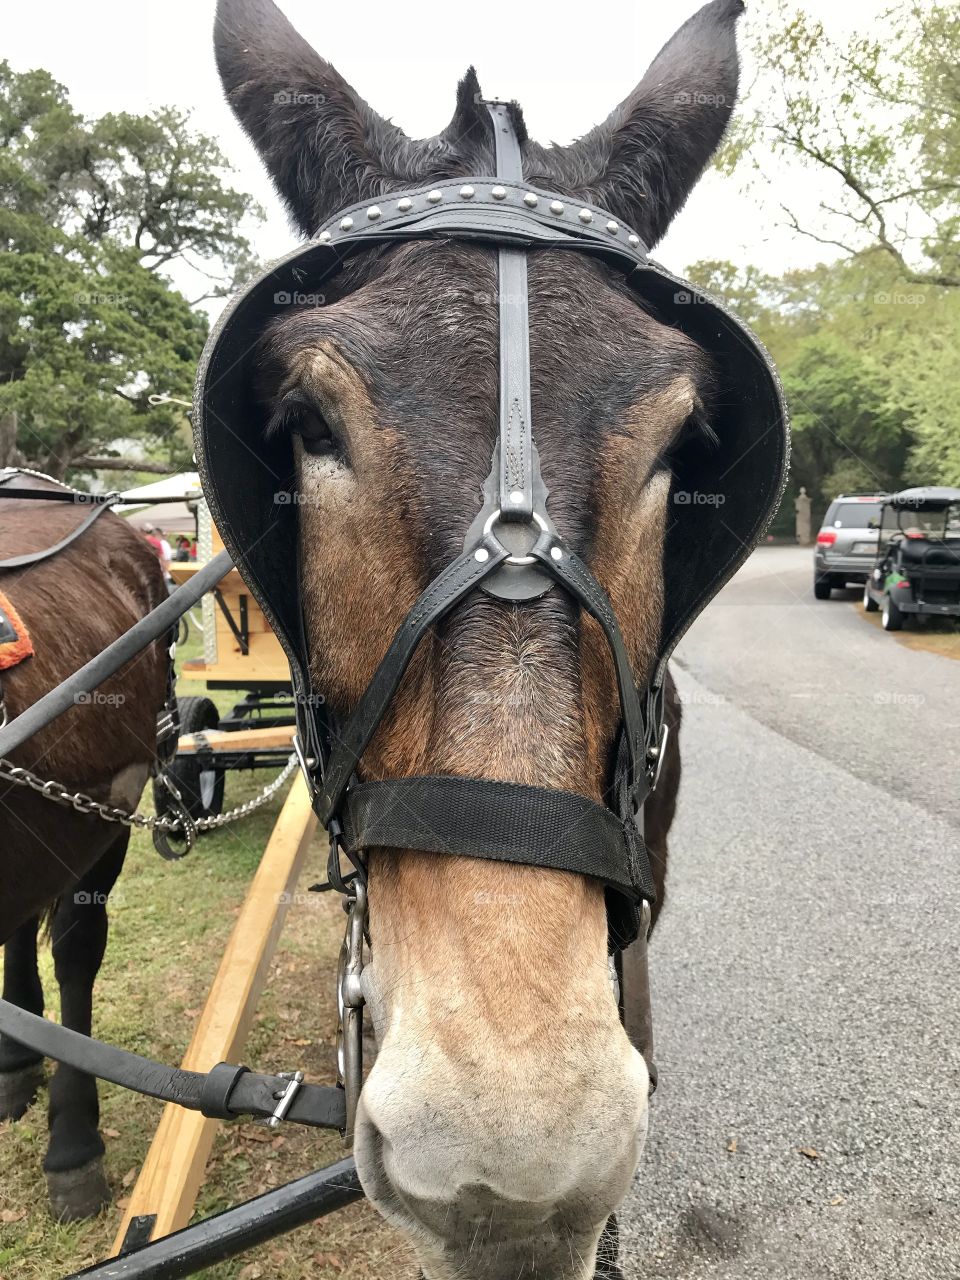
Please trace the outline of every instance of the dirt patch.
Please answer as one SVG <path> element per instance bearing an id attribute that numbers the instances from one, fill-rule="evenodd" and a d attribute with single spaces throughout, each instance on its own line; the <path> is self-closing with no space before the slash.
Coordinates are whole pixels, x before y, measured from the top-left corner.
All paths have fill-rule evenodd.
<path id="1" fill-rule="evenodd" d="M 886 634 L 907 648 L 929 652 L 960 661 L 960 629 L 948 620 L 935 619 L 919 626 L 914 622 L 906 624 L 910 629 Z M 866 614 L 861 602 L 856 607 L 859 614 L 871 625 L 882 631 L 880 612 Z"/>

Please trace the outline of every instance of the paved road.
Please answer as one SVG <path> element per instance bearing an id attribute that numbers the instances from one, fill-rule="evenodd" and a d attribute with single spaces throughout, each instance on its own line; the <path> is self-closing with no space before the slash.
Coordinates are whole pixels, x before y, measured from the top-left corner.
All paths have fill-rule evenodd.
<path id="1" fill-rule="evenodd" d="M 960 663 L 905 647 L 868 624 L 848 601 L 814 602 L 808 552 L 786 547 L 758 552 L 686 636 L 678 654 L 678 682 L 684 701 L 684 785 L 672 842 L 669 902 L 652 948 L 660 1077 L 645 1157 L 621 1221 L 627 1280 L 958 1280 L 960 1265 Z"/>

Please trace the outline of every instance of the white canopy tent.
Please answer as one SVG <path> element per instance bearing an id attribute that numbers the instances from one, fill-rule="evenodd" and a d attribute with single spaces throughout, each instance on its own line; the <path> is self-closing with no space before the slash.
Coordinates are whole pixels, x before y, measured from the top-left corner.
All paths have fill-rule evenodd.
<path id="1" fill-rule="evenodd" d="M 198 472 L 184 472 L 129 489 L 121 495 L 127 500 L 143 500 L 121 509 L 131 523 L 141 528 L 149 524 L 155 526 L 166 535 L 182 533 L 195 537 L 197 532 L 196 515 L 196 502 L 203 498 Z M 182 502 L 157 502 L 158 499 L 180 497 L 189 500 Z"/>

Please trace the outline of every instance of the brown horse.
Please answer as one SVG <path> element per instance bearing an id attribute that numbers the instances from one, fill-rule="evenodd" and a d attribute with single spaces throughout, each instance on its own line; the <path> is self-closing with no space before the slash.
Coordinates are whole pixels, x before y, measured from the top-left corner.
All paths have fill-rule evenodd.
<path id="1" fill-rule="evenodd" d="M 648 1070 L 622 1030 L 608 976 L 605 898 L 597 882 L 561 872 L 397 850 L 372 853 L 369 890 L 372 961 L 363 974 L 380 1050 L 361 1097 L 354 1151 L 365 1191 L 384 1215 L 409 1233 L 427 1280 L 583 1279 L 594 1275 L 605 1223 L 628 1191 L 647 1129 Z M 353 707 L 419 591 L 459 553 L 490 459 L 498 421 L 497 251 L 460 242 L 420 241 L 371 251 L 348 262 L 321 306 L 293 307 L 260 336 L 261 394 L 274 430 L 293 433 L 298 467 L 302 583 L 316 682 L 341 716 Z M 588 562 L 613 603 L 641 688 L 649 677 L 660 630 L 671 455 L 676 448 L 708 448 L 713 367 L 706 351 L 638 305 L 612 271 L 586 257 L 545 249 L 528 252 L 533 419 L 555 525 Z M 619 713 L 615 685 L 603 635 L 562 593 L 514 608 L 476 592 L 423 643 L 362 763 L 365 778 L 455 774 L 516 781 L 601 796 Z M 270 0 L 219 0 L 214 46 L 227 97 L 304 234 L 310 235 L 340 208 L 415 185 L 495 171 L 492 129 L 472 69 L 461 83 L 453 121 L 438 137 L 416 142 L 376 114 L 294 30 Z M 724 133 L 738 88 L 735 26 L 742 0 L 714 0 L 684 25 L 606 122 L 569 147 L 542 147 L 527 138 L 517 111 L 526 182 L 607 209 L 655 245 L 685 201 Z M 675 734 L 669 764 L 645 817 L 661 898 L 679 770 Z"/>
<path id="2" fill-rule="evenodd" d="M 43 1013 L 44 999 L 37 966 L 37 934 L 42 915 L 49 913 L 55 972 L 60 991 L 62 1024 L 87 1035 L 91 1032 L 93 985 L 103 957 L 107 933 L 106 900 L 121 869 L 130 830 L 53 802 L 0 778 L 0 942 L 5 943 L 3 997 L 35 1014 Z M 106 512 L 65 549 L 32 565 L 0 572 L 0 586 L 31 634 L 35 655 L 0 673 L 7 715 L 14 717 L 88 661 L 164 599 L 166 591 L 158 558 L 137 532 L 113 512 Z M 13 763 L 126 810 L 135 810 L 156 756 L 156 718 L 165 701 L 167 657 L 164 645 L 156 643 L 11 755 Z M 98 1131 L 99 1106 L 95 1079 L 59 1065 L 49 1086 L 49 1143 L 44 1162 L 54 1216 L 73 1219 L 95 1213 L 109 1196 L 102 1170 L 103 1143 Z M 0 560 L 50 547 L 68 535 L 91 509 L 86 505 L 1 498 L 0 503 Z M 0 1036 L 0 1118 L 19 1117 L 33 1100 L 43 1076 L 40 1055 Z M 63 488 L 29 474 L 3 487 Z"/>

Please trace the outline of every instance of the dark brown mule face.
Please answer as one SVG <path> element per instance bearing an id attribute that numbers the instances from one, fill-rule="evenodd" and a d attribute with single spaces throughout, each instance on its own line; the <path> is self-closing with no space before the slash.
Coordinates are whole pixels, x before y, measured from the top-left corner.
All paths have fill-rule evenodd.
<path id="1" fill-rule="evenodd" d="M 621 1029 L 609 982 L 603 892 L 584 878 L 532 868 L 381 850 L 371 855 L 370 921 L 374 955 L 363 976 L 381 1047 L 357 1115 L 356 1156 L 365 1188 L 382 1212 L 409 1230 L 427 1279 L 506 1280 L 525 1267 L 550 1278 L 592 1276 L 599 1231 L 628 1188 L 646 1129 L 647 1069 Z M 414 243 L 362 256 L 337 277 L 323 304 L 274 321 L 260 347 L 262 396 L 273 414 L 271 428 L 296 436 L 303 591 L 317 683 L 341 714 L 352 708 L 418 593 L 460 550 L 488 471 L 498 423 L 496 268 L 493 251 L 448 243 Z M 582 258 L 542 251 L 529 253 L 530 331 L 534 432 L 554 523 L 609 593 L 642 684 L 659 637 L 671 449 L 709 447 L 710 367 L 692 342 L 641 309 L 610 271 Z M 452 773 L 536 783 L 600 797 L 618 712 L 605 640 L 559 590 L 519 607 L 473 596 L 424 641 L 364 761 L 365 777 Z M 451 127 L 438 139 L 415 143 L 375 116 L 264 0 L 221 2 L 216 50 L 228 95 L 306 233 L 344 204 L 422 181 L 493 170 L 491 141 L 468 76 Z M 525 175 L 534 184 L 596 199 L 654 241 L 683 201 L 723 130 L 736 89 L 735 3 L 714 3 L 683 27 L 627 102 L 581 144 L 564 150 L 525 145 Z M 678 775 L 675 757 L 658 794 L 659 879 Z M 311 105 L 303 114 L 271 105 L 290 86 Z"/>

